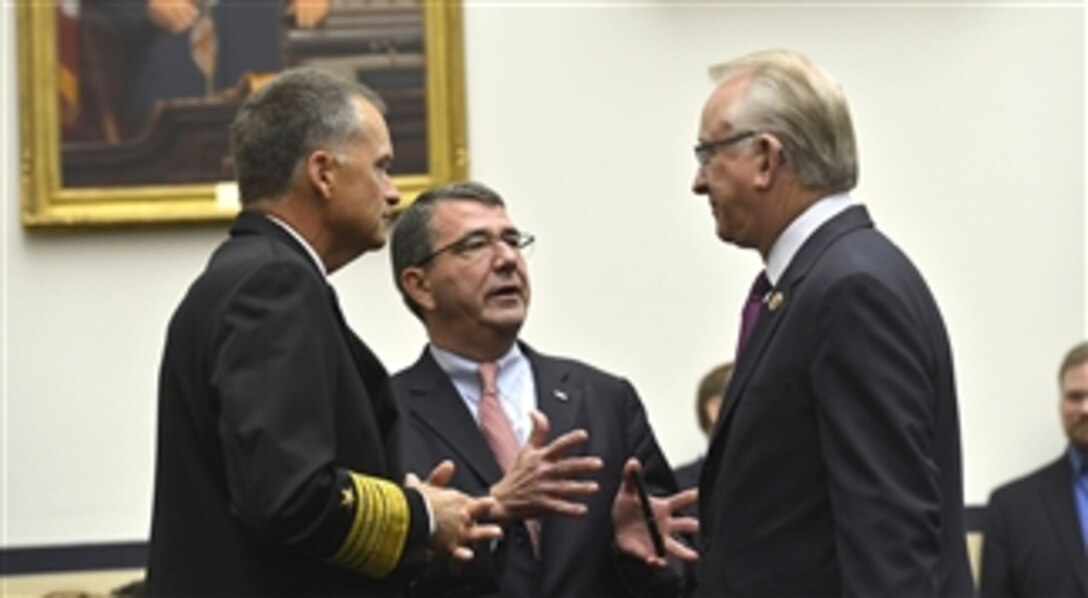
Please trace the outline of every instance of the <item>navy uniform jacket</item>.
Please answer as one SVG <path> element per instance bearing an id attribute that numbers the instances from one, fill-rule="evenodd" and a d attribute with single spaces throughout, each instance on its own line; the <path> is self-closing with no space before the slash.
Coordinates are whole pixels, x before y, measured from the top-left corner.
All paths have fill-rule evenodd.
<path id="1" fill-rule="evenodd" d="M 271 595 L 276 594 L 397 596 L 407 587 L 403 578 L 422 567 L 429 522 L 421 495 L 369 476 L 401 480 L 399 412 L 388 391 L 388 377 L 380 362 L 345 325 L 325 279 L 304 249 L 285 231 L 262 215 L 243 212 L 171 319 L 160 375 L 158 446 L 147 588 L 154 595 Z"/>
<path id="2" fill-rule="evenodd" d="M 589 512 L 581 517 L 547 516 L 541 518 L 541 560 L 534 562 L 527 530 L 520 522 L 504 525 L 504 539 L 492 550 L 486 546 L 477 546 L 475 562 L 453 573 L 442 564 L 431 569 L 416 586 L 417 596 L 477 596 L 498 595 L 521 598 L 544 597 L 601 597 L 660 592 L 676 595 L 680 578 L 672 573 L 655 574 L 616 553 L 610 510 L 621 481 L 623 466 L 629 456 L 637 457 L 643 465 L 648 485 L 655 494 L 672 494 L 677 490 L 669 464 L 658 446 L 637 393 L 629 382 L 576 361 L 543 356 L 522 343 L 520 348 L 530 363 L 537 391 L 537 408 L 550 419 L 549 441 L 577 427 L 589 431 L 589 441 L 569 453 L 599 456 L 605 467 L 596 477 L 600 490 L 586 500 Z M 423 476 L 444 459 L 453 459 L 457 467 L 450 485 L 474 496 L 484 496 L 503 474 L 472 415 L 449 378 L 426 349 L 417 363 L 393 376 L 394 393 L 405 410 L 408 421 L 406 459 L 409 469 Z"/>
<path id="3" fill-rule="evenodd" d="M 779 294 L 763 306 L 760 319 L 737 363 L 700 479 L 701 556 L 697 567 L 699 596 L 714 597 L 750 595 L 916 597 L 973 594 L 964 531 L 959 427 L 951 354 L 941 315 L 923 279 L 906 257 L 874 228 L 865 208 L 855 205 L 822 225 L 801 247 L 774 290 Z"/>
<path id="4" fill-rule="evenodd" d="M 1088 561 L 1074 498 L 1072 467 L 1067 454 L 1063 454 L 1058 460 L 1025 477 L 1000 487 L 992 493 L 986 511 L 980 579 L 980 589 L 982 597 L 1073 597 L 1088 598 Z"/>

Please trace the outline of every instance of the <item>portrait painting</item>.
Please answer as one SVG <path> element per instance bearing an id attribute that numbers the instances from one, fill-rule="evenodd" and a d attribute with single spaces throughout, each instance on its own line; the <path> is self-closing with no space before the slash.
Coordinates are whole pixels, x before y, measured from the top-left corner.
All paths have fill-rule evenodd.
<path id="1" fill-rule="evenodd" d="M 23 223 L 30 227 L 115 225 L 226 220 L 238 210 L 227 128 L 246 97 L 285 68 L 315 66 L 367 85 L 384 99 L 396 154 L 395 181 L 408 202 L 424 187 L 467 176 L 465 137 L 460 3 L 419 0 L 59 0 L 47 3 L 29 2 L 18 5 Z"/>

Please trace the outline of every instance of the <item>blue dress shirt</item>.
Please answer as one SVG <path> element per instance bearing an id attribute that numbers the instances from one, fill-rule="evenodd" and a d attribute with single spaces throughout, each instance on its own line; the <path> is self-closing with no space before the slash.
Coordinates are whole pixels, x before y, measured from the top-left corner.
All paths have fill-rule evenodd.
<path id="1" fill-rule="evenodd" d="M 1082 541 L 1085 547 L 1086 554 L 1088 554 L 1088 472 L 1085 468 L 1084 458 L 1076 448 L 1070 446 L 1068 452 L 1070 462 L 1073 469 L 1073 489 L 1075 503 L 1079 517 Z"/>

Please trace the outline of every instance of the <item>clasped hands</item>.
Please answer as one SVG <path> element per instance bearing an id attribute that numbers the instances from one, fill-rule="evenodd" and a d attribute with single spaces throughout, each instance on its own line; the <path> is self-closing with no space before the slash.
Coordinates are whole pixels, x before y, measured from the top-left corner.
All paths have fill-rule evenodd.
<path id="1" fill-rule="evenodd" d="M 503 535 L 500 525 L 479 522 L 494 506 L 494 500 L 489 497 L 471 497 L 457 490 L 445 487 L 452 477 L 455 467 L 452 461 L 444 460 L 433 469 L 425 483 L 412 473 L 407 474 L 405 485 L 420 492 L 430 506 L 434 526 L 430 538 L 430 548 L 433 553 L 450 556 L 456 561 L 468 562 L 474 558 L 474 553 L 470 546 L 476 542 L 499 539 Z"/>

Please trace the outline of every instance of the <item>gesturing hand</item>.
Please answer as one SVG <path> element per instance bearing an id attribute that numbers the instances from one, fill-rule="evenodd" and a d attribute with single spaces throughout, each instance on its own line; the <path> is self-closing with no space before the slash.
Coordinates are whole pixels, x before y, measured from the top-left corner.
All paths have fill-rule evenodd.
<path id="1" fill-rule="evenodd" d="M 424 484 L 414 474 L 408 474 L 406 485 L 421 492 L 430 504 L 435 526 L 430 539 L 431 549 L 438 554 L 449 554 L 454 560 L 467 561 L 474 559 L 474 553 L 470 546 L 479 541 L 498 539 L 502 537 L 502 529 L 499 525 L 478 523 L 478 519 L 485 516 L 494 505 L 494 500 L 489 497 L 474 498 L 453 489 L 444 488 L 454 473 L 453 461 L 446 460 L 435 467 Z"/>
<path id="2" fill-rule="evenodd" d="M 571 448 L 586 442 L 589 436 L 584 429 L 571 430 L 545 446 L 550 423 L 542 412 L 535 410 L 531 413 L 532 429 L 528 440 L 518 453 L 512 466 L 492 488 L 490 493 L 496 503 L 490 514 L 497 520 L 530 518 L 549 513 L 568 515 L 583 515 L 587 510 L 585 505 L 569 499 L 591 495 L 599 490 L 596 481 L 573 478 L 600 470 L 603 466 L 602 459 L 593 456 L 571 457 L 564 456 Z"/>
<path id="3" fill-rule="evenodd" d="M 631 458 L 625 463 L 623 481 L 613 502 L 612 514 L 617 546 L 620 551 L 651 566 L 663 567 L 667 565 L 666 559 L 657 555 L 643 515 L 634 478 L 642 466 L 637 459 Z M 696 552 L 675 538 L 673 534 L 694 534 L 698 532 L 698 520 L 692 517 L 679 515 L 680 511 L 696 503 L 698 499 L 698 489 L 689 489 L 667 497 L 649 497 L 654 518 L 664 540 L 666 553 L 691 563 L 699 558 Z"/>

